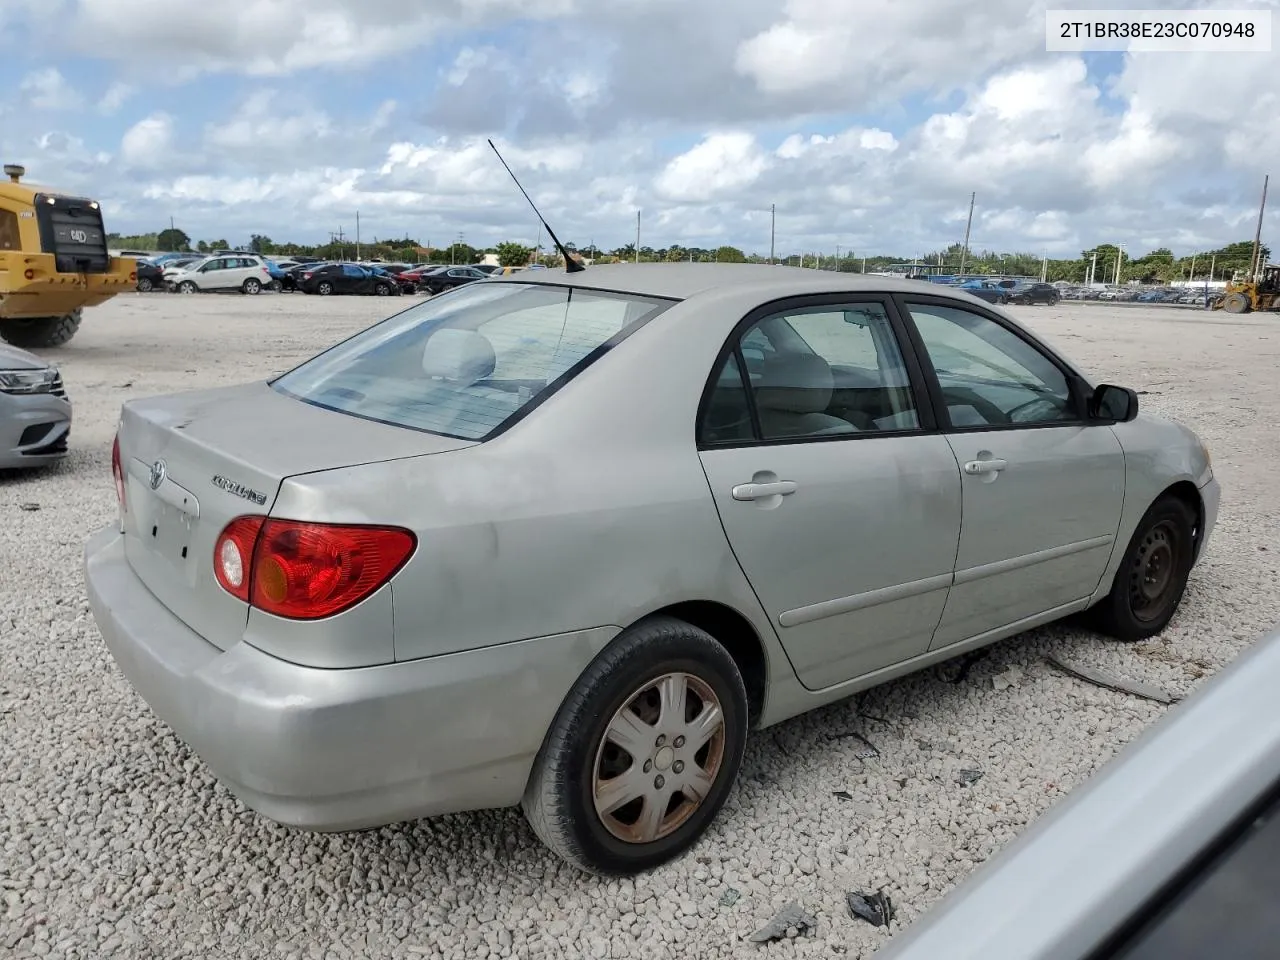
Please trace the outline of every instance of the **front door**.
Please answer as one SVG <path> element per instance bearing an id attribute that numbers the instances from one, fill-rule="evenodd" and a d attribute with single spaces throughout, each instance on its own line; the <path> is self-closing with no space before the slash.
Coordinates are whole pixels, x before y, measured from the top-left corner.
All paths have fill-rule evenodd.
<path id="1" fill-rule="evenodd" d="M 802 684 L 817 690 L 926 653 L 947 597 L 960 528 L 960 475 L 946 437 L 928 430 L 932 416 L 921 395 L 919 378 L 909 376 L 888 304 L 875 300 L 832 303 L 829 297 L 744 321 L 734 335 L 704 404 L 699 430 L 700 457 L 729 543 L 776 630 Z"/>
<path id="2" fill-rule="evenodd" d="M 1123 503 L 1125 476 L 1124 452 L 1110 426 L 1086 423 L 1082 402 L 1063 368 L 1045 351 L 1005 323 L 978 312 L 937 303 L 909 302 L 906 306 L 937 382 L 944 428 L 962 473 L 963 523 L 952 589 L 932 647 L 938 648 L 1054 611 L 1093 594 L 1110 557 Z"/>

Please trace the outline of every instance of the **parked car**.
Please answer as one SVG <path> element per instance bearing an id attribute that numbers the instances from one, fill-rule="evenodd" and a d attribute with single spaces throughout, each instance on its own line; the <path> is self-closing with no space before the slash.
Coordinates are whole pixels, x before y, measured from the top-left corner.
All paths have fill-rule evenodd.
<path id="1" fill-rule="evenodd" d="M 377 274 L 368 268 L 349 263 L 332 263 L 304 270 L 296 278 L 297 288 L 304 293 L 326 296 L 337 294 L 369 294 L 381 296 L 393 295 L 399 292 L 399 285 L 392 278 Z"/>
<path id="2" fill-rule="evenodd" d="M 294 292 L 298 291 L 298 282 L 304 272 L 312 272 L 323 266 L 323 262 L 307 262 L 298 264 L 284 270 L 284 275 L 281 279 L 281 291 Z"/>
<path id="3" fill-rule="evenodd" d="M 143 293 L 165 289 L 164 268 L 149 260 L 138 260 L 136 271 L 137 278 L 136 290 Z"/>
<path id="4" fill-rule="evenodd" d="M 404 270 L 392 270 L 382 266 L 368 268 L 376 275 L 384 277 L 394 282 L 397 288 L 396 292 L 403 294 L 412 294 L 416 292 L 416 284 L 410 277 L 406 276 Z"/>
<path id="5" fill-rule="evenodd" d="M 474 269 L 490 276 L 494 275 L 503 269 L 503 268 L 497 265 L 483 264 L 477 264 L 472 266 Z"/>
<path id="6" fill-rule="evenodd" d="M 487 279 L 488 275 L 470 266 L 451 266 L 423 276 L 418 282 L 420 287 L 430 294 L 434 294 L 479 280 Z"/>
<path id="7" fill-rule="evenodd" d="M 1220 495 L 1206 448 L 1189 429 L 1139 411 L 1134 390 L 1090 382 L 1071 363 L 1000 310 L 956 290 L 897 279 L 760 265 L 633 264 L 503 277 L 454 289 L 372 326 L 272 381 L 127 401 L 112 454 L 121 518 L 86 544 L 87 595 L 107 646 L 134 687 L 250 808 L 298 828 L 353 829 L 461 810 L 522 804 L 535 832 L 563 858 L 591 872 L 631 874 L 679 855 L 708 827 L 737 777 L 747 733 L 1037 625 L 1087 610 L 1099 629 L 1129 642 L 1157 635 L 1171 619 L 1215 525 Z"/>
<path id="8" fill-rule="evenodd" d="M 1009 290 L 1005 302 L 1026 305 L 1042 304 L 1049 305 L 1056 305 L 1061 298 L 1059 289 L 1047 283 L 1032 283 L 1017 286 Z"/>
<path id="9" fill-rule="evenodd" d="M 0 342 L 0 469 L 33 467 L 52 463 L 66 456 L 72 418 L 72 408 L 59 370 L 32 353 Z"/>
<path id="10" fill-rule="evenodd" d="M 955 288 L 991 303 L 1003 304 L 1008 302 L 1011 291 L 1010 287 L 1003 286 L 993 281 L 969 281 L 959 285 Z"/>
<path id="11" fill-rule="evenodd" d="M 169 289 L 182 293 L 212 292 L 238 290 L 246 294 L 255 295 L 272 282 L 272 276 L 264 260 L 256 255 L 237 256 L 214 256 L 175 271 L 166 271 L 165 280 Z"/>
<path id="12" fill-rule="evenodd" d="M 1280 894 L 1280 729 L 1275 722 L 1275 692 L 1280 683 L 1280 631 L 1272 631 L 1196 691 L 1031 826 L 877 954 L 877 960 L 1013 960 L 1248 960 L 1275 957 L 1280 935 L 1275 906 Z"/>

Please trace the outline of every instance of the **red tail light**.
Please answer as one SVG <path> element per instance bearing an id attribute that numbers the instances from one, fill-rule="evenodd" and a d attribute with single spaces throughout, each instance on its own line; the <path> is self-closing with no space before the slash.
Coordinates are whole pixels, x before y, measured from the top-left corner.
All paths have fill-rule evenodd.
<path id="1" fill-rule="evenodd" d="M 247 516 L 234 519 L 221 533 L 215 545 L 214 568 L 218 583 L 233 595 L 272 615 L 290 619 L 309 620 L 331 616 L 350 608 L 381 588 L 406 562 L 417 545 L 416 537 L 408 530 L 391 527 L 333 525 Z"/>
<path id="2" fill-rule="evenodd" d="M 126 490 L 120 452 L 118 431 L 113 442 L 111 461 L 112 470 L 119 506 L 122 511 L 126 510 Z"/>
<path id="3" fill-rule="evenodd" d="M 303 274 L 303 279 L 310 279 L 313 275 L 311 272 L 307 272 Z"/>

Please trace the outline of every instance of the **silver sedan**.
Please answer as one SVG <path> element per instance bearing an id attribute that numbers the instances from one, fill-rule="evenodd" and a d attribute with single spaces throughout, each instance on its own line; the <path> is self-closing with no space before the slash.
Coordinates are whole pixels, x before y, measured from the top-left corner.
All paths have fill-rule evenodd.
<path id="1" fill-rule="evenodd" d="M 72 417 L 72 408 L 58 369 L 25 350 L 0 343 L 0 469 L 19 468 L 47 465 L 66 456 Z"/>
<path id="2" fill-rule="evenodd" d="M 1220 495 L 1205 447 L 1188 429 L 1142 413 L 1132 389 L 1096 384 L 998 308 L 968 295 L 910 281 L 748 265 L 669 264 L 516 274 L 463 286 L 375 325 L 270 382 L 137 400 L 124 405 L 113 455 L 120 519 L 86 544 L 87 588 L 98 625 L 119 666 L 153 708 L 249 806 L 282 823 L 315 830 L 356 829 L 453 811 L 521 804 L 539 837 L 566 860 L 595 873 L 631 873 L 663 862 L 690 846 L 715 816 L 737 776 L 747 733 L 1040 624 L 1087 610 L 1099 629 L 1128 642 L 1159 633 L 1171 619 L 1215 522 Z"/>

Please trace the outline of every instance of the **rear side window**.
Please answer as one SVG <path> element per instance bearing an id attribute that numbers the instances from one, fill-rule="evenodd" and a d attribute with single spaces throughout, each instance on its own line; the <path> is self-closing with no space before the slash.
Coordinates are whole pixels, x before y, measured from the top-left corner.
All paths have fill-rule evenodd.
<path id="1" fill-rule="evenodd" d="M 469 440 L 481 440 L 517 415 L 524 407 L 558 389 L 607 347 L 672 305 L 673 301 L 558 286 L 525 284 L 465 285 L 371 327 L 272 382 L 277 391 L 319 406 L 376 421 Z"/>

